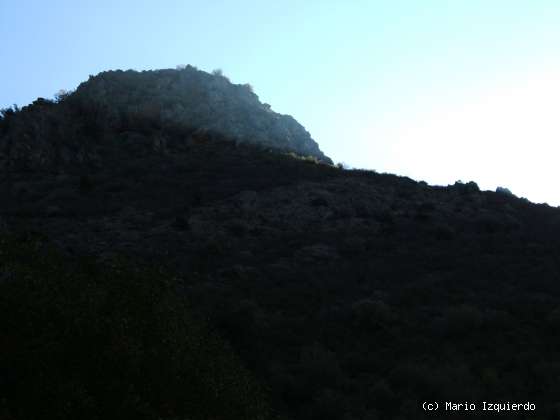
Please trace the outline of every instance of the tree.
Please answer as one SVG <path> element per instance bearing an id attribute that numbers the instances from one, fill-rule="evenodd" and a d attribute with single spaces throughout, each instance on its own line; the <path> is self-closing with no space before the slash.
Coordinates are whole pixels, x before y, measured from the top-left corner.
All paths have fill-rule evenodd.
<path id="1" fill-rule="evenodd" d="M 72 92 L 64 89 L 61 89 L 54 95 L 56 103 L 57 102 L 61 102 L 63 101 L 70 96 Z"/>

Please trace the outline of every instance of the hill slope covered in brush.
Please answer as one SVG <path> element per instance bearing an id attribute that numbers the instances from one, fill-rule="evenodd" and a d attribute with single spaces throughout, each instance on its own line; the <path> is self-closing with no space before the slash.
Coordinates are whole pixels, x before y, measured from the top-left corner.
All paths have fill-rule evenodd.
<path id="1" fill-rule="evenodd" d="M 192 317 L 207 326 L 236 356 L 223 356 L 214 348 L 209 354 L 230 361 L 219 373 L 211 369 L 202 373 L 210 378 L 234 376 L 264 391 L 261 399 L 235 407 L 239 416 L 265 416 L 267 408 L 293 419 L 422 419 L 422 401 L 497 402 L 534 402 L 537 413 L 516 413 L 517 418 L 559 418 L 556 391 L 560 385 L 560 210 L 505 194 L 480 191 L 474 182 L 437 188 L 399 176 L 337 169 L 317 154 L 305 159 L 296 149 L 271 147 L 267 141 L 236 141 L 216 128 L 225 123 L 218 119 L 212 128 L 175 124 L 163 114 L 155 120 L 134 110 L 137 99 L 124 100 L 128 93 L 143 90 L 132 81 L 120 86 L 115 72 L 116 103 L 89 84 L 87 96 L 107 104 L 93 108 L 77 99 L 82 89 L 56 103 L 40 101 L 22 111 L 5 111 L 0 124 L 0 150 L 3 163 L 0 184 L 2 230 L 16 243 L 28 244 L 30 235 L 52 245 L 60 256 L 58 267 L 72 267 L 86 255 L 93 266 L 106 267 L 125 255 L 142 274 L 163 266 L 174 287 L 165 289 L 174 305 L 185 302 Z M 64 300 L 51 288 L 54 276 L 30 284 L 18 256 L 4 252 L 0 273 L 0 297 L 0 311 L 14 313 L 2 340 L 19 343 L 0 358 L 0 399 L 9 418 L 32 418 L 18 410 L 23 400 L 38 408 L 54 392 L 60 400 L 70 389 L 89 419 L 111 411 L 137 413 L 140 406 L 165 418 L 195 418 L 180 404 L 181 380 L 167 397 L 156 365 L 169 359 L 167 375 L 177 362 L 186 376 L 190 370 L 168 350 L 169 340 L 142 338 L 142 328 L 169 324 L 179 310 L 160 311 L 144 292 L 103 305 L 105 289 L 109 290 L 111 270 L 75 289 L 63 281 Z M 128 371 L 111 370 L 111 357 L 99 358 L 101 377 L 74 374 L 62 368 L 48 341 L 55 335 L 56 349 L 72 353 L 77 366 L 87 367 L 91 359 L 79 350 L 82 340 L 66 322 L 77 317 L 89 340 L 101 349 L 121 349 L 124 359 L 137 355 Z M 37 358 L 45 359 L 46 372 L 60 372 L 54 381 L 65 386 L 52 388 L 27 373 Z M 140 404 L 117 405 L 98 385 L 100 380 L 117 384 L 115 389 Z M 152 306 L 128 336 L 118 317 L 131 321 L 140 316 L 136 301 Z M 149 375 L 133 378 L 141 393 L 123 389 L 122 379 L 145 368 Z M 165 84 L 172 71 L 150 73 L 154 84 Z M 19 329 L 34 311 L 51 315 L 33 317 L 33 330 Z M 231 408 L 233 379 L 220 407 Z M 161 390 L 157 399 L 147 397 L 151 388 Z M 172 96 L 162 110 L 174 109 Z M 24 298 L 27 290 L 36 290 L 37 296 Z M 125 297 L 129 283 L 116 291 Z M 141 275 L 138 281 L 150 283 L 150 276 Z M 94 320 L 105 317 L 111 321 L 101 325 Z M 28 310 L 16 312 L 20 300 Z M 84 305 L 91 290 L 93 304 Z M 198 418 L 209 415 L 203 405 Z M 185 401 L 196 397 L 185 391 Z M 449 412 L 447 418 L 465 418 Z M 130 109 L 121 115 L 113 110 Z M 120 337 L 133 337 L 120 344 Z"/>

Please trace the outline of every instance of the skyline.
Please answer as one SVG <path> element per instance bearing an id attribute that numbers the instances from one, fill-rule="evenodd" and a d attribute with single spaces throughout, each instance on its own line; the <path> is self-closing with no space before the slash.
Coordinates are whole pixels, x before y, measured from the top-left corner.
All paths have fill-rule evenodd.
<path id="1" fill-rule="evenodd" d="M 0 34 L 5 41 L 0 69 L 0 107 L 28 104 L 38 97 L 51 97 L 60 89 L 73 90 L 90 76 L 104 70 L 173 68 L 188 63 L 208 72 L 220 67 L 233 83 L 250 83 L 262 102 L 270 103 L 275 111 L 294 116 L 308 130 L 324 152 L 334 160 L 355 167 L 393 173 L 437 185 L 451 184 L 458 180 L 477 182 L 482 189 L 508 188 L 515 194 L 536 202 L 560 205 L 560 194 L 555 189 L 555 179 L 560 173 L 554 161 L 560 132 L 554 113 L 560 103 L 560 59 L 554 54 L 560 38 L 556 23 L 560 17 L 560 5 L 552 1 L 494 1 L 491 6 L 482 1 L 447 3 L 435 1 L 357 2 L 286 2 L 282 4 L 244 1 L 222 1 L 203 4 L 177 1 L 143 2 L 121 1 L 117 5 L 105 0 L 80 2 L 56 1 L 46 4 L 36 1 L 0 2 Z"/>

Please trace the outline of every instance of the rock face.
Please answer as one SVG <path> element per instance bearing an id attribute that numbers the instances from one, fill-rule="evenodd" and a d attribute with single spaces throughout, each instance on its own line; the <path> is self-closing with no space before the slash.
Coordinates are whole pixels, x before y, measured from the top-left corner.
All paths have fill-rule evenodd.
<path id="1" fill-rule="evenodd" d="M 303 126 L 290 116 L 279 114 L 271 110 L 269 105 L 261 103 L 250 85 L 234 85 L 218 71 L 212 75 L 189 66 L 179 70 L 165 70 L 138 72 L 132 71 L 112 71 L 101 73 L 79 86 L 76 93 L 93 99 L 99 106 L 114 106 L 113 112 L 148 114 L 162 124 L 174 124 L 185 125 L 219 133 L 229 138 L 242 142 L 257 143 L 284 150 L 289 150 L 305 156 L 312 156 L 324 161 L 330 161 L 320 150 L 317 144 Z"/>
<path id="2" fill-rule="evenodd" d="M 218 72 L 210 74 L 189 66 L 179 70 L 133 71 L 105 71 L 81 84 L 74 93 L 61 96 L 58 103 L 40 98 L 31 105 L 23 108 L 11 125 L 7 120 L 0 129 L 0 167 L 19 166 L 46 167 L 63 163 L 95 163 L 102 159 L 103 141 L 125 133 L 128 138 L 123 140 L 138 147 L 138 134 L 150 133 L 151 148 L 156 152 L 164 152 L 169 136 L 189 132 L 195 137 L 208 138 L 208 133 L 240 143 L 249 143 L 280 151 L 291 152 L 328 163 L 333 163 L 321 150 L 302 125 L 290 116 L 276 113 L 266 104 L 261 103 L 250 85 L 235 85 Z"/>
<path id="3" fill-rule="evenodd" d="M 91 98 L 100 107 L 114 107 L 113 112 L 139 114 L 143 117 L 147 114 L 161 124 L 178 124 L 219 133 L 229 138 L 242 142 L 257 143 L 284 150 L 289 150 L 305 156 L 312 156 L 321 160 L 330 161 L 320 150 L 317 144 L 303 126 L 290 116 L 279 114 L 271 110 L 270 105 L 261 103 L 250 85 L 234 85 L 222 73 L 210 74 L 190 66 L 180 70 L 165 70 L 138 72 L 132 71 L 112 71 L 101 73 L 79 86 L 75 94 Z"/>

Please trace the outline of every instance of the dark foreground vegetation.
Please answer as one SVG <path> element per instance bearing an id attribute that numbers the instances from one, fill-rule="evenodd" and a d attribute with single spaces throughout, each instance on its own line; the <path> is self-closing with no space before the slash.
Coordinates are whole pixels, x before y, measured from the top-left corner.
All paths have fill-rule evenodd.
<path id="1" fill-rule="evenodd" d="M 1 403 L 0 416 L 3 420 L 16 419 L 208 419 L 212 418 L 245 419 L 272 419 L 262 391 L 228 346 L 201 322 L 194 319 L 184 297 L 177 279 L 156 269 L 136 269 L 128 262 L 115 259 L 101 268 L 90 259 L 63 257 L 38 235 L 0 237 L 0 312 L 3 316 L 1 321 L 0 386 Z"/>
<path id="2" fill-rule="evenodd" d="M 560 385 L 560 209 L 533 204 L 508 193 L 481 192 L 474 182 L 436 188 L 401 177 L 364 171 L 347 171 L 264 144 L 237 143 L 213 131 L 142 117 L 132 108 L 115 113 L 85 96 L 69 96 L 56 103 L 43 100 L 20 111 L 5 111 L 0 126 L 2 169 L 0 180 L 0 229 L 11 232 L 0 253 L 0 399 L 6 418 L 118 418 L 209 419 L 266 418 L 272 411 L 292 419 L 423 419 L 422 402 L 504 402 L 535 403 L 535 412 L 506 412 L 503 419 L 560 419 L 557 391 Z M 441 418 L 485 418 L 485 412 L 440 413 Z M 103 100 L 110 105 L 110 90 Z"/>

